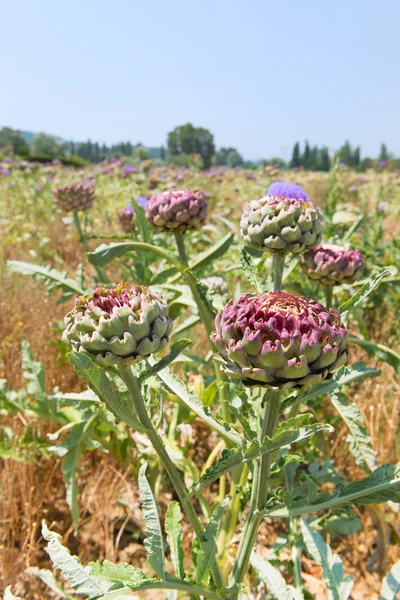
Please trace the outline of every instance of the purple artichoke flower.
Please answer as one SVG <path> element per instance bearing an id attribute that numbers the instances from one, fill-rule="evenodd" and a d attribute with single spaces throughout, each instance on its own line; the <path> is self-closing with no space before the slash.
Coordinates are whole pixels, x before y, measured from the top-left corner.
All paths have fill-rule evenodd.
<path id="1" fill-rule="evenodd" d="M 253 200 L 244 207 L 240 223 L 241 235 L 248 245 L 274 254 L 299 253 L 316 246 L 321 240 L 323 227 L 321 215 L 314 203 L 300 199 L 271 196 L 266 196 L 258 200 Z"/>
<path id="2" fill-rule="evenodd" d="M 305 191 L 300 185 L 292 183 L 282 181 L 278 181 L 271 184 L 268 189 L 267 196 L 282 196 L 286 198 L 292 198 L 300 200 L 309 201 L 309 197 Z"/>
<path id="3" fill-rule="evenodd" d="M 62 210 L 66 212 L 86 210 L 91 208 L 95 199 L 94 190 L 93 185 L 88 183 L 80 184 L 75 184 L 67 185 L 67 186 L 55 188 L 54 192 L 55 204 Z"/>
<path id="4" fill-rule="evenodd" d="M 305 386 L 310 383 L 330 377 L 332 372 L 346 363 L 347 356 L 346 343 L 348 332 L 341 322 L 339 313 L 332 309 L 328 310 L 321 304 L 313 300 L 283 292 L 271 292 L 253 297 L 244 293 L 237 302 L 230 301 L 215 319 L 216 331 L 210 336 L 222 358 L 222 370 L 232 376 L 242 379 L 245 386 L 269 386 L 280 389 Z"/>
<path id="5" fill-rule="evenodd" d="M 357 250 L 348 250 L 342 246 L 327 244 L 322 244 L 306 253 L 302 258 L 302 267 L 304 271 L 310 279 L 319 281 L 328 285 L 333 285 L 343 283 L 351 284 L 361 278 L 365 267 L 365 262 L 361 253 Z"/>
<path id="6" fill-rule="evenodd" d="M 134 210 L 131 203 L 128 203 L 125 208 L 118 210 L 117 214 L 122 230 L 127 233 L 131 233 L 135 231 L 135 224 L 133 218 L 134 214 Z"/>
<path id="7" fill-rule="evenodd" d="M 146 218 L 152 226 L 155 231 L 166 232 L 182 233 L 188 230 L 195 229 L 202 225 L 205 221 L 207 214 L 207 204 L 202 193 L 197 191 L 187 190 L 167 191 L 151 197 L 146 208 Z"/>
<path id="8" fill-rule="evenodd" d="M 144 209 L 146 209 L 148 202 L 148 198 L 141 196 L 136 196 L 135 199 L 136 203 Z"/>
<path id="9" fill-rule="evenodd" d="M 351 191 L 356 191 L 358 190 L 358 186 L 356 185 L 353 185 L 349 186 L 348 190 Z"/>
<path id="10" fill-rule="evenodd" d="M 74 309 L 66 315 L 64 320 L 65 328 L 63 339 L 75 350 L 87 354 L 93 361 L 102 366 L 108 366 L 127 360 L 132 363 L 136 363 L 154 353 L 160 352 L 167 346 L 172 328 L 172 321 L 168 315 L 168 306 L 160 294 L 151 292 L 147 286 L 131 287 L 123 282 L 113 289 L 95 288 L 91 295 L 77 297 Z"/>

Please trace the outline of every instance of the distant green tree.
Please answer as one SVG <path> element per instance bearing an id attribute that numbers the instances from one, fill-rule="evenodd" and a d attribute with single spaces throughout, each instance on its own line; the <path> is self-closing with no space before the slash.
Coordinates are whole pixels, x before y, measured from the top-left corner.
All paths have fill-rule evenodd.
<path id="1" fill-rule="evenodd" d="M 311 150 L 308 141 L 306 141 L 305 146 L 304 152 L 302 156 L 301 162 L 302 166 L 306 169 L 310 168 L 311 158 Z"/>
<path id="2" fill-rule="evenodd" d="M 190 155 L 191 154 L 198 154 L 202 157 L 203 163 L 205 168 L 209 167 L 215 151 L 214 140 L 213 135 L 207 129 L 199 127 L 194 127 L 192 124 L 188 123 L 177 127 L 172 131 L 168 133 L 168 157 L 178 156 L 182 154 Z"/>
<path id="3" fill-rule="evenodd" d="M 139 162 L 141 161 L 150 159 L 150 154 L 149 150 L 139 143 L 135 148 L 132 149 L 131 155 L 134 160 Z"/>
<path id="4" fill-rule="evenodd" d="M 389 160 L 390 157 L 385 144 L 382 144 L 379 156 L 379 161 L 385 161 Z"/>
<path id="5" fill-rule="evenodd" d="M 352 165 L 355 166 L 359 166 L 360 164 L 360 148 L 359 146 L 355 148 L 353 152 Z"/>
<path id="6" fill-rule="evenodd" d="M 331 166 L 331 163 L 328 148 L 324 147 L 320 150 L 319 165 L 319 169 L 322 171 L 329 171 Z"/>
<path id="7" fill-rule="evenodd" d="M 350 141 L 346 141 L 344 145 L 340 148 L 338 153 L 339 157 L 339 161 L 342 162 L 348 166 L 352 166 L 353 164 L 353 151 L 349 142 Z"/>
<path id="8" fill-rule="evenodd" d="M 160 151 L 160 159 L 164 161 L 165 159 L 166 161 L 166 151 L 164 147 L 165 146 L 161 146 Z"/>
<path id="9" fill-rule="evenodd" d="M 44 155 L 52 158 L 61 157 L 65 155 L 66 150 L 66 146 L 64 143 L 60 142 L 53 136 L 40 132 L 34 139 L 32 143 L 32 150 L 35 154 L 40 155 Z"/>
<path id="10" fill-rule="evenodd" d="M 243 164 L 243 158 L 240 154 L 235 148 L 231 147 L 221 148 L 215 153 L 213 162 L 217 165 L 226 165 L 230 167 L 234 167 L 239 166 Z"/>
<path id="11" fill-rule="evenodd" d="M 291 161 L 290 162 L 290 167 L 293 168 L 300 167 L 301 165 L 301 161 L 300 146 L 298 142 L 297 141 L 293 148 L 292 157 Z"/>
<path id="12" fill-rule="evenodd" d="M 29 154 L 29 146 L 26 141 L 22 136 L 19 131 L 13 129 L 8 127 L 4 127 L 0 129 L 0 148 L 10 148 L 14 153 L 18 155 L 25 156 Z"/>

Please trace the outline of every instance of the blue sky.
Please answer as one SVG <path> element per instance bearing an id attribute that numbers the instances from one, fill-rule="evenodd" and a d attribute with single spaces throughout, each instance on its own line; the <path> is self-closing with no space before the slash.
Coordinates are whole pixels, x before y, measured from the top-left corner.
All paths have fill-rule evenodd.
<path id="1" fill-rule="evenodd" d="M 400 0 L 336 0 L 330 3 L 319 0 L 199 0 L 112 0 L 39 0 L 2 3 L 0 44 L 1 68 L 0 124 L 35 131 L 44 131 L 77 140 L 91 139 L 109 143 L 127 140 L 153 145 L 165 144 L 167 132 L 179 124 L 188 122 L 209 128 L 214 134 L 217 146 L 235 145 L 247 159 L 289 155 L 296 140 L 337 148 L 348 138 L 352 143 L 361 145 L 363 155 L 377 155 L 381 141 L 395 154 L 400 155 Z"/>

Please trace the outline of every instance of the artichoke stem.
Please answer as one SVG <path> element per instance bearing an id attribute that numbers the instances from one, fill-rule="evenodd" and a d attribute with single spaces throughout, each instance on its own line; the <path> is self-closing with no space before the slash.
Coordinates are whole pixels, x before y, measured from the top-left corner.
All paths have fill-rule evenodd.
<path id="1" fill-rule="evenodd" d="M 333 293 L 333 285 L 327 284 L 325 284 L 325 290 L 326 304 L 326 308 L 329 309 L 330 309 L 332 305 Z"/>
<path id="2" fill-rule="evenodd" d="M 161 463 L 168 475 L 181 503 L 182 508 L 196 535 L 201 542 L 205 542 L 204 527 L 194 508 L 190 498 L 188 498 L 188 492 L 178 472 L 167 451 L 161 438 L 155 429 L 142 395 L 139 382 L 133 373 L 131 367 L 128 363 L 122 363 L 118 368 L 121 377 L 127 387 L 139 419 L 144 428 L 146 434 L 159 457 Z M 224 588 L 221 572 L 217 563 L 212 567 L 212 573 L 215 584 L 217 588 Z"/>
<path id="3" fill-rule="evenodd" d="M 78 212 L 74 210 L 73 217 L 74 223 L 78 233 L 80 243 L 83 245 L 86 253 L 90 252 L 90 248 L 89 248 L 85 234 L 83 232 Z M 98 266 L 94 265 L 97 274 L 101 283 L 110 283 L 109 279 L 102 268 Z"/>
<path id="4" fill-rule="evenodd" d="M 283 272 L 284 268 L 285 260 L 285 255 L 275 254 L 273 257 L 273 291 L 281 291 L 282 287 Z"/>

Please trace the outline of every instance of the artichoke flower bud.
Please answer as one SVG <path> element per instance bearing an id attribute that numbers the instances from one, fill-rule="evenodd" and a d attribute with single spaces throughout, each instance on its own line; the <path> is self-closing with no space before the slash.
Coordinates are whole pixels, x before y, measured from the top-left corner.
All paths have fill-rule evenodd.
<path id="1" fill-rule="evenodd" d="M 218 276 L 210 276 L 201 280 L 201 282 L 205 284 L 208 288 L 209 293 L 212 295 L 226 296 L 228 293 L 228 289 L 227 285 L 225 281 L 222 277 Z"/>
<path id="2" fill-rule="evenodd" d="M 223 359 L 222 368 L 227 374 L 241 379 L 245 386 L 269 386 L 277 389 L 301 387 L 330 377 L 332 372 L 345 364 L 347 357 L 346 343 L 348 332 L 341 322 L 339 313 L 332 309 L 327 309 L 316 301 L 284 292 L 271 292 L 253 297 L 244 293 L 237 302 L 230 301 L 215 319 L 216 331 L 211 335 L 211 339 Z"/>
<path id="3" fill-rule="evenodd" d="M 136 363 L 154 353 L 162 351 L 169 344 L 169 335 L 172 329 L 172 321 L 168 315 L 168 305 L 159 293 L 151 292 L 147 286 L 131 287 L 123 282 L 113 289 L 96 287 L 91 295 L 77 297 L 74 309 L 66 315 L 64 320 L 65 328 L 63 339 L 74 350 L 85 353 L 95 362 L 101 366 L 108 366 L 117 364 L 124 360 Z"/>
<path id="4" fill-rule="evenodd" d="M 59 208 L 65 212 L 73 212 L 87 210 L 91 208 L 95 199 L 94 186 L 90 183 L 85 183 L 81 184 L 73 184 L 57 188 L 53 191 L 55 203 Z"/>
<path id="5" fill-rule="evenodd" d="M 276 181 L 269 186 L 267 194 L 269 196 L 281 197 L 290 198 L 301 200 L 309 202 L 310 200 L 305 190 L 300 185 L 292 183 L 281 181 Z"/>
<path id="6" fill-rule="evenodd" d="M 133 218 L 134 214 L 134 210 L 131 204 L 129 202 L 126 207 L 123 209 L 118 210 L 117 214 L 120 225 L 123 231 L 127 233 L 131 233 L 135 231 L 135 224 Z"/>
<path id="7" fill-rule="evenodd" d="M 348 250 L 340 245 L 322 244 L 304 254 L 302 260 L 302 265 L 303 271 L 307 274 L 310 279 L 319 281 L 324 284 L 331 285 L 345 283 L 349 284 L 353 283 L 361 278 L 365 267 L 365 262 L 361 253 L 357 250 Z"/>
<path id="8" fill-rule="evenodd" d="M 146 207 L 146 218 L 152 226 L 155 231 L 160 232 L 184 233 L 185 231 L 198 228 L 205 222 L 207 214 L 207 203 L 202 193 L 197 191 L 185 190 L 178 191 L 166 191 L 151 197 Z"/>
<path id="9" fill-rule="evenodd" d="M 251 247 L 270 252 L 271 254 L 284 255 L 288 253 L 299 253 L 314 247 L 320 242 L 323 230 L 322 217 L 317 207 L 313 202 L 295 198 L 287 198 L 283 196 L 266 196 L 258 200 L 253 200 L 244 206 L 240 223 L 241 234 L 246 243 Z"/>

